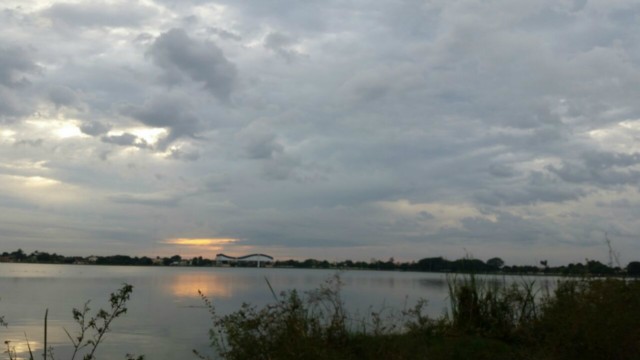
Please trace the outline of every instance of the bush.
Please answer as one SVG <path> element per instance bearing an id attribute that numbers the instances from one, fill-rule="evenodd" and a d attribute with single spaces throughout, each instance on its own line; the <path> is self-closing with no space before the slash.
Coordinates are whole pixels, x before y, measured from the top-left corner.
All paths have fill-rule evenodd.
<path id="1" fill-rule="evenodd" d="M 548 355 L 555 359 L 637 359 L 640 352 L 640 282 L 620 279 L 607 279 L 603 280 L 580 280 L 560 282 L 554 296 L 547 298 L 542 307 L 542 313 L 535 330 L 540 338 L 540 345 Z"/>

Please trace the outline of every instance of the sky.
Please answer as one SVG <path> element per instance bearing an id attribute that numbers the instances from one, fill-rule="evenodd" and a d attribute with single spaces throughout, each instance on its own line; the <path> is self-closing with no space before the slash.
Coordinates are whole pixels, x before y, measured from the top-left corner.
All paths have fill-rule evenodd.
<path id="1" fill-rule="evenodd" d="M 284 258 L 415 260 L 430 256 L 488 258 L 499 255 L 508 264 L 537 264 L 545 258 L 552 265 L 594 259 L 609 262 L 606 233 L 623 265 L 640 257 L 640 3 L 630 0 L 352 0 L 216 0 L 125 0 L 79 1 L 2 0 L 0 12 L 0 250 L 48 251 L 67 255 L 212 256 L 220 252 L 236 255 L 258 252 Z"/>

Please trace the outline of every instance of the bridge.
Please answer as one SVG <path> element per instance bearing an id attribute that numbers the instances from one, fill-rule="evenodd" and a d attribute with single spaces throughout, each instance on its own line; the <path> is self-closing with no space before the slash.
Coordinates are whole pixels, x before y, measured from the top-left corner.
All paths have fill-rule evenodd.
<path id="1" fill-rule="evenodd" d="M 237 257 L 231 256 L 221 253 L 216 255 L 216 265 L 223 265 L 238 264 L 249 265 L 256 264 L 257 267 L 261 267 L 261 264 L 269 264 L 273 263 L 274 259 L 273 257 L 265 254 L 251 254 L 243 256 Z"/>

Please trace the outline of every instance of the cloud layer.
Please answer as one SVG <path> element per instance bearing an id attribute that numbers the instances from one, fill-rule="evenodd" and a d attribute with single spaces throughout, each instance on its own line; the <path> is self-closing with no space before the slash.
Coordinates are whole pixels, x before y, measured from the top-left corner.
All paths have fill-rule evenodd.
<path id="1" fill-rule="evenodd" d="M 220 245 L 228 252 L 248 250 L 297 257 L 415 259 L 428 256 L 460 257 L 467 251 L 481 258 L 501 256 L 509 263 L 536 263 L 542 259 L 561 262 L 595 258 L 606 261 L 605 231 L 626 262 L 640 258 L 640 195 L 640 43 L 636 23 L 640 8 L 632 1 L 407 1 L 403 2 L 283 1 L 271 3 L 260 1 L 160 0 L 81 2 L 9 1 L 0 6 L 0 132 L 0 238 L 5 247 L 57 252 L 166 254 L 176 251 L 169 239 L 237 239 Z"/>

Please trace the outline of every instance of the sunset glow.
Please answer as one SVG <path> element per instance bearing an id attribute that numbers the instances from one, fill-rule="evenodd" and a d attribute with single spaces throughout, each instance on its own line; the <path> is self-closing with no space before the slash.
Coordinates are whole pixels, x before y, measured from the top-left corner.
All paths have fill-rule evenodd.
<path id="1" fill-rule="evenodd" d="M 179 245 L 194 246 L 215 246 L 231 244 L 236 243 L 238 239 L 226 238 L 179 238 L 177 239 L 171 239 L 164 242 L 167 244 Z"/>

